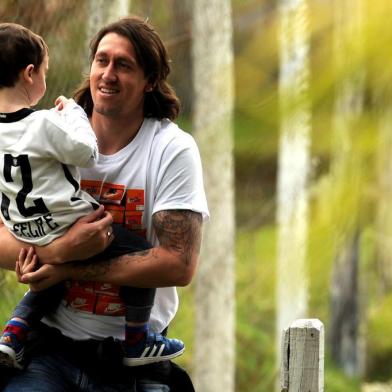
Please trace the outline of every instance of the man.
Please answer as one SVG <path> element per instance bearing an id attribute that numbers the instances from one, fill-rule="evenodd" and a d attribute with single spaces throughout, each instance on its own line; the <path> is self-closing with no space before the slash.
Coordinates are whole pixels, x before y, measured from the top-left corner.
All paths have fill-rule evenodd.
<path id="1" fill-rule="evenodd" d="M 209 216 L 203 187 L 200 159 L 196 145 L 190 135 L 183 132 L 172 122 L 179 113 L 178 99 L 166 80 L 170 70 L 166 51 L 159 37 L 152 27 L 138 18 L 125 18 L 102 29 L 91 43 L 91 74 L 76 94 L 76 99 L 86 111 L 98 140 L 100 155 L 98 163 L 94 168 L 82 170 L 82 186 L 103 203 L 111 215 L 101 209 L 78 221 L 66 234 L 49 245 L 35 250 L 43 264 L 39 270 L 22 276 L 21 281 L 28 283 L 33 290 L 40 290 L 63 280 L 70 280 L 68 292 L 60 308 L 44 320 L 45 324 L 32 341 L 36 348 L 32 352 L 31 362 L 25 370 L 13 376 L 4 390 L 32 390 L 32 385 L 39 385 L 39 391 L 69 390 L 86 391 L 129 390 L 129 370 L 125 371 L 118 361 L 117 345 L 105 338 L 109 335 L 121 340 L 124 308 L 118 296 L 118 286 L 158 287 L 150 322 L 155 331 L 164 331 L 176 313 L 178 301 L 174 286 L 183 286 L 189 284 L 195 272 L 200 247 L 202 220 Z M 149 250 L 93 263 L 69 261 L 86 259 L 104 249 L 110 242 L 111 225 L 113 220 L 141 233 L 156 246 Z M 5 228 L 0 228 L 0 240 L 3 245 L 0 257 L 0 267 L 11 269 L 23 245 L 10 235 Z M 157 375 L 148 369 L 144 372 L 153 378 Z M 145 383 L 139 390 L 149 391 Z M 139 378 L 131 376 L 132 383 Z"/>

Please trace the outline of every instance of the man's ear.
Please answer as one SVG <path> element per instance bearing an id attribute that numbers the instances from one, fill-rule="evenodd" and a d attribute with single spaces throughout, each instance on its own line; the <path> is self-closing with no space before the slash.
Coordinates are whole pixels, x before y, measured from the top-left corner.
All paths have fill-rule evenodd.
<path id="1" fill-rule="evenodd" d="M 33 83 L 32 75 L 34 71 L 34 66 L 33 64 L 29 64 L 22 72 L 23 79 L 28 83 L 30 84 Z"/>

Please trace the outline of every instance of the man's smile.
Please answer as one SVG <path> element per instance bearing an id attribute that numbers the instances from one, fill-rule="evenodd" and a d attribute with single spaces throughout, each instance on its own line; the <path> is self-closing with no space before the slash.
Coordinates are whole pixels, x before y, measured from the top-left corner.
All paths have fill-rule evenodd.
<path id="1" fill-rule="evenodd" d="M 105 87 L 99 87 L 98 90 L 101 93 L 106 95 L 110 95 L 115 94 L 119 92 L 119 89 L 115 88 Z"/>

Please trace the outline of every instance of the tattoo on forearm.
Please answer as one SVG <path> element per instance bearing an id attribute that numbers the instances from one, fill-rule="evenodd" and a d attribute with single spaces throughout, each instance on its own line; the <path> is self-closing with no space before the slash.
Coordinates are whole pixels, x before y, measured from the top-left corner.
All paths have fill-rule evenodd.
<path id="1" fill-rule="evenodd" d="M 187 210 L 168 210 L 155 213 L 153 217 L 153 223 L 157 236 L 162 247 L 172 249 L 178 251 L 184 256 L 184 262 L 189 265 L 194 254 L 198 255 L 200 251 L 202 219 L 201 214 Z"/>
<path id="2" fill-rule="evenodd" d="M 202 219 L 201 214 L 187 210 L 168 210 L 155 213 L 153 217 L 153 225 L 161 247 L 179 252 L 183 257 L 184 262 L 188 265 L 192 262 L 192 258 L 200 253 L 201 235 Z M 73 267 L 77 275 L 80 280 L 99 280 L 107 275 L 114 268 L 116 263 L 133 263 L 138 261 L 138 257 L 141 257 L 140 261 L 147 256 L 154 258 L 158 257 L 156 247 L 151 249 L 143 250 L 127 254 L 126 256 L 133 256 L 125 258 L 118 257 L 108 260 L 100 260 L 95 258 L 91 260 L 74 262 Z"/>
<path id="3" fill-rule="evenodd" d="M 89 262 L 91 261 L 86 262 L 82 261 L 73 262 L 73 267 L 77 272 L 77 276 L 82 280 L 87 280 L 85 281 L 93 280 L 106 275 L 110 268 L 111 260 L 100 260 L 102 261 Z"/>
<path id="4" fill-rule="evenodd" d="M 121 256 L 110 259 L 103 259 L 95 258 L 91 260 L 83 261 L 78 261 L 73 263 L 73 267 L 77 270 L 78 277 L 82 280 L 92 280 L 101 278 L 105 276 L 110 270 L 112 266 L 116 263 L 121 262 Z M 152 249 L 141 250 L 141 251 L 134 252 L 127 254 L 130 256 L 144 256 L 148 254 Z M 131 260 L 135 262 L 135 257 Z"/>

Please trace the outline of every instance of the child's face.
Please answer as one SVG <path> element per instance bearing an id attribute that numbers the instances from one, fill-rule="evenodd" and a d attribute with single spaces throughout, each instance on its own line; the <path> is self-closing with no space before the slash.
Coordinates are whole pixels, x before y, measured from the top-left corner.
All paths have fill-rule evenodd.
<path id="1" fill-rule="evenodd" d="M 48 65 L 49 59 L 47 54 L 46 54 L 43 61 L 38 70 L 33 72 L 32 76 L 33 80 L 33 84 L 29 93 L 30 97 L 30 106 L 35 106 L 40 100 L 44 96 L 46 89 L 46 74 L 48 70 Z"/>

